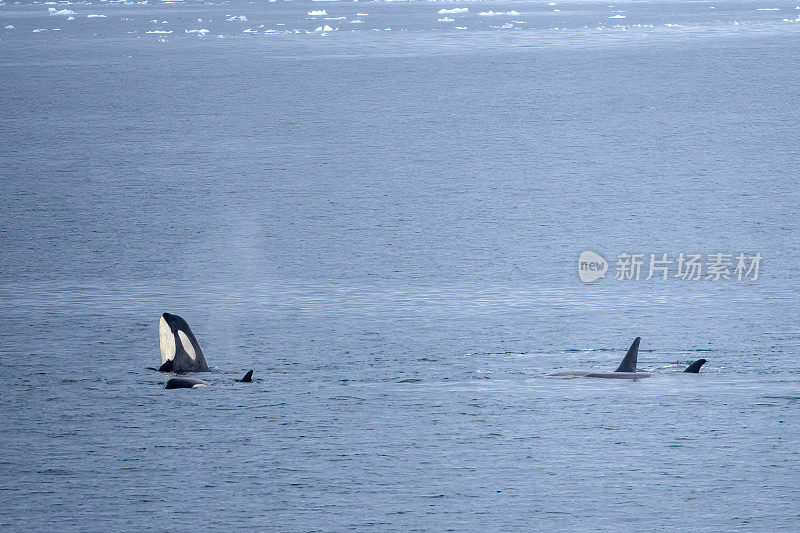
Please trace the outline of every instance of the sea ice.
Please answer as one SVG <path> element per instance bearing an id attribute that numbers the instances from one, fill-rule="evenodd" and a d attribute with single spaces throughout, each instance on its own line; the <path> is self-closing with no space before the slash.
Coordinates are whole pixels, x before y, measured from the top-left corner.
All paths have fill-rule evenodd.
<path id="1" fill-rule="evenodd" d="M 310 16 L 324 16 L 328 13 L 324 10 L 311 10 L 313 11 L 309 11 L 306 13 Z"/>
<path id="2" fill-rule="evenodd" d="M 240 21 L 244 22 L 248 20 L 246 16 L 242 15 L 238 16 L 231 16 L 225 19 L 228 21 Z"/>
<path id="3" fill-rule="evenodd" d="M 444 9 L 445 8 L 438 10 L 438 14 L 448 14 L 467 13 L 469 10 L 469 8 L 460 8 Z"/>

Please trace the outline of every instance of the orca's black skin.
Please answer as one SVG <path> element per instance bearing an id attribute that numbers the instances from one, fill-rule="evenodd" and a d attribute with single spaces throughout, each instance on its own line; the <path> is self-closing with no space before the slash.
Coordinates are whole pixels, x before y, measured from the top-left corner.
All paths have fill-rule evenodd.
<path id="1" fill-rule="evenodd" d="M 173 366 L 173 360 L 169 359 L 171 360 L 168 360 L 158 368 L 151 367 L 147 367 L 148 370 L 152 370 L 162 372 L 172 372 Z"/>
<path id="2" fill-rule="evenodd" d="M 641 337 L 636 337 L 622 361 L 615 372 L 636 372 L 638 353 Z"/>
<path id="3" fill-rule="evenodd" d="M 698 359 L 698 360 L 694 362 L 685 369 L 684 372 L 689 373 L 699 373 L 700 368 L 708 361 L 705 359 Z"/>
<path id="4" fill-rule="evenodd" d="M 179 377 L 173 377 L 168 380 L 165 385 L 165 389 L 192 388 L 198 385 L 207 385 L 207 383 L 201 380 L 191 378 Z"/>
<path id="5" fill-rule="evenodd" d="M 252 382 L 252 380 L 253 370 L 249 370 L 243 377 L 242 379 L 237 379 L 236 381 L 248 383 Z"/>

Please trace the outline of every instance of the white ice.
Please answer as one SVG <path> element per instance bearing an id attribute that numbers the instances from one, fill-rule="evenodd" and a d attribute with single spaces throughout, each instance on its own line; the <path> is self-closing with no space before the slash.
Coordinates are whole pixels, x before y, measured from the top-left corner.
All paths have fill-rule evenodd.
<path id="1" fill-rule="evenodd" d="M 48 10 L 50 15 L 53 16 L 69 16 L 77 14 L 73 11 L 68 9 L 57 10 L 54 8 L 49 8 Z"/>

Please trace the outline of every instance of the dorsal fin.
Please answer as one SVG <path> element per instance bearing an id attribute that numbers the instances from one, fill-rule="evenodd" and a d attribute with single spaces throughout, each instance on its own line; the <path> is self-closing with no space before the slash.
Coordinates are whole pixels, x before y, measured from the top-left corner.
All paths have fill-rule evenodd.
<path id="1" fill-rule="evenodd" d="M 619 366 L 614 372 L 636 372 L 638 353 L 641 338 L 637 337 L 633 342 Z"/>
<path id="2" fill-rule="evenodd" d="M 169 359 L 157 369 L 160 372 L 171 372 L 173 368 L 173 360 Z"/>
<path id="3" fill-rule="evenodd" d="M 691 373 L 698 373 L 700 369 L 707 361 L 708 360 L 702 358 L 697 360 L 687 367 L 684 371 L 684 372 Z"/>
<path id="4" fill-rule="evenodd" d="M 251 382 L 252 380 L 253 370 L 249 370 L 240 381 L 239 379 L 238 381 L 243 382 Z"/>

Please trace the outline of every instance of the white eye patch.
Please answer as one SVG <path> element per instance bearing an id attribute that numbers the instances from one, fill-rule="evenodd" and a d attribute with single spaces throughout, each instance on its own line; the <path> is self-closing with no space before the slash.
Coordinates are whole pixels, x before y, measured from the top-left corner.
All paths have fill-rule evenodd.
<path id="1" fill-rule="evenodd" d="M 184 349 L 189 356 L 193 361 L 196 359 L 196 354 L 191 342 L 184 332 L 178 329 L 178 336 Z"/>
<path id="2" fill-rule="evenodd" d="M 159 322 L 159 333 L 162 364 L 169 360 L 173 360 L 176 352 L 175 340 L 171 329 L 164 318 L 162 316 Z"/>

